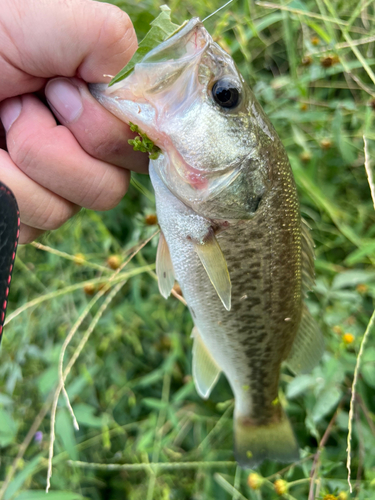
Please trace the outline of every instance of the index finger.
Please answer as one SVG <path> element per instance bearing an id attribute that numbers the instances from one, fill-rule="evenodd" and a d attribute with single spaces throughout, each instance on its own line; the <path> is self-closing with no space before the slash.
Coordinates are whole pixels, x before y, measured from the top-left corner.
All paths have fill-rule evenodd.
<path id="1" fill-rule="evenodd" d="M 137 41 L 133 26 L 128 15 L 116 6 L 90 0 L 57 0 L 25 2 L 21 0 L 3 0 L 1 10 L 0 51 L 0 101 L 6 98 L 39 90 L 44 86 L 46 79 L 56 76 L 79 77 L 88 82 L 105 82 L 109 79 L 104 74 L 115 75 L 130 59 L 137 46 Z"/>

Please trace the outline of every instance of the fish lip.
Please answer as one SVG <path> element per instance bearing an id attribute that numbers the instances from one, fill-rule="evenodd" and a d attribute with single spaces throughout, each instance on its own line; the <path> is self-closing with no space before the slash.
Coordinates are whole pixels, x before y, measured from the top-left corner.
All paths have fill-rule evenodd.
<path id="1" fill-rule="evenodd" d="M 99 102 L 101 97 L 106 91 L 109 87 L 109 83 L 89 83 L 88 86 L 89 91 L 92 96 Z"/>

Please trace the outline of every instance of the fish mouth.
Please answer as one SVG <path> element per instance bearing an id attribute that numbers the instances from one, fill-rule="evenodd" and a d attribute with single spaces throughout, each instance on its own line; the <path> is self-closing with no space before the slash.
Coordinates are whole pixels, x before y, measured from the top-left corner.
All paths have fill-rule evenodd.
<path id="1" fill-rule="evenodd" d="M 157 121 L 161 119 L 161 115 L 176 111 L 179 102 L 183 101 L 185 87 L 193 83 L 189 76 L 195 71 L 187 71 L 196 64 L 210 43 L 210 36 L 204 28 L 202 22 L 197 18 L 193 18 L 177 32 L 145 55 L 141 62 L 136 64 L 133 71 L 123 80 L 113 85 L 101 84 L 90 84 L 89 89 L 92 95 L 106 108 L 126 123 L 132 122 L 139 126 L 154 142 L 159 140 L 159 135 L 155 132 Z M 179 89 L 172 89 L 172 85 L 178 80 Z"/>
<path id="2" fill-rule="evenodd" d="M 149 52 L 125 79 L 111 86 L 104 84 L 92 84 L 88 87 L 93 96 L 108 110 L 125 123 L 133 123 L 155 143 L 163 151 L 158 160 L 152 160 L 154 168 L 168 189 L 180 200 L 198 213 L 203 213 L 205 204 L 214 205 L 215 200 L 219 199 L 222 192 L 231 185 L 238 183 L 243 170 L 243 162 L 236 160 L 215 170 L 191 162 L 179 151 L 169 134 L 168 129 L 165 125 L 172 118 L 176 120 L 180 113 L 188 112 L 195 100 L 205 95 L 206 89 L 200 70 L 201 62 L 215 44 L 199 19 L 193 18 L 171 37 Z"/>
<path id="3" fill-rule="evenodd" d="M 103 106 L 125 123 L 133 123 L 155 143 L 170 160 L 170 167 L 177 170 L 181 181 L 190 185 L 191 189 L 195 191 L 203 188 L 209 184 L 212 175 L 187 163 L 177 150 L 167 134 L 163 132 L 163 125 L 172 115 L 176 115 L 182 106 L 186 106 L 186 100 L 193 101 L 198 90 L 198 82 L 197 69 L 202 56 L 212 41 L 210 36 L 198 18 L 193 18 L 184 26 L 168 39 L 145 55 L 141 62 L 136 64 L 133 71 L 123 80 L 111 86 L 104 84 L 90 84 L 89 89 L 94 98 L 100 102 Z"/>

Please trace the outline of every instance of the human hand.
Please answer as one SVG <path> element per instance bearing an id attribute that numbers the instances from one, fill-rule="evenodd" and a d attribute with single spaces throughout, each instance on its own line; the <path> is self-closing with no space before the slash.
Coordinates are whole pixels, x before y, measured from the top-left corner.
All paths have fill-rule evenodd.
<path id="1" fill-rule="evenodd" d="M 147 172 L 147 155 L 134 151 L 127 141 L 133 136 L 128 127 L 98 104 L 89 93 L 86 82 L 109 82 L 108 74 L 115 75 L 130 59 L 137 46 L 137 41 L 130 18 L 116 6 L 91 0 L 0 0 L 0 116 L 4 130 L 0 129 L 0 178 L 14 193 L 18 201 L 21 217 L 20 243 L 30 242 L 43 231 L 57 228 L 82 207 L 100 210 L 107 210 L 116 206 L 126 192 L 129 184 L 130 170 Z"/>

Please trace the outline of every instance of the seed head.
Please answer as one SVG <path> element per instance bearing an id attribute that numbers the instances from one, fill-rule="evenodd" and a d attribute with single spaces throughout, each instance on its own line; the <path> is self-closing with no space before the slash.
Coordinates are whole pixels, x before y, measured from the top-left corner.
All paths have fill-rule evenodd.
<path id="1" fill-rule="evenodd" d="M 332 141 L 329 139 L 323 139 L 320 141 L 320 145 L 321 149 L 326 150 L 330 149 L 332 146 Z"/>
<path id="2" fill-rule="evenodd" d="M 156 214 L 148 214 L 150 215 L 146 215 L 145 220 L 145 224 L 150 226 L 155 225 L 159 222 L 158 221 Z"/>
<path id="3" fill-rule="evenodd" d="M 88 295 L 93 295 L 95 293 L 96 289 L 95 285 L 92 283 L 88 283 L 88 284 L 84 286 L 84 292 Z"/>
<path id="4" fill-rule="evenodd" d="M 288 482 L 282 479 L 279 479 L 274 482 L 274 486 L 276 493 L 280 496 L 281 496 L 287 493 L 289 485 Z"/>
<path id="5" fill-rule="evenodd" d="M 121 264 L 121 258 L 117 255 L 112 255 L 107 258 L 107 264 L 111 269 L 115 270 L 119 268 Z"/>
<path id="6" fill-rule="evenodd" d="M 263 483 L 264 483 L 264 479 L 263 477 L 256 473 L 250 473 L 247 480 L 248 484 L 251 489 L 256 490 L 260 489 Z"/>

